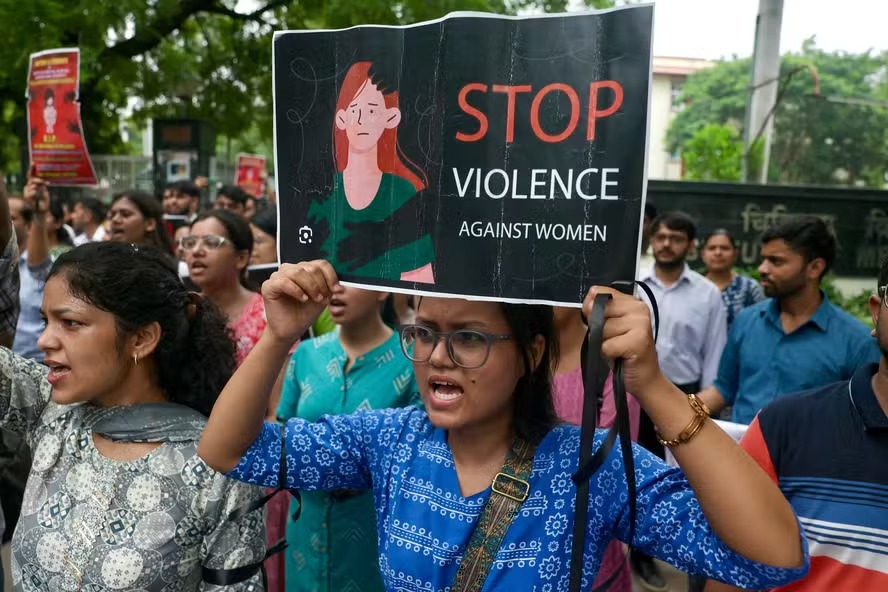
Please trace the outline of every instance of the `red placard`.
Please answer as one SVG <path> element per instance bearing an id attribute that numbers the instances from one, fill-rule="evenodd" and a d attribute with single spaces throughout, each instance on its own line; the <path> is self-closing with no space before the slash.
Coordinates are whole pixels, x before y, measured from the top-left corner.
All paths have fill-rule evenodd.
<path id="1" fill-rule="evenodd" d="M 237 160 L 235 184 L 254 197 L 258 198 L 262 196 L 266 178 L 266 158 L 260 155 L 244 154 L 238 154 Z"/>
<path id="2" fill-rule="evenodd" d="M 28 99 L 29 154 L 32 166 L 36 168 L 36 175 L 55 185 L 97 185 L 96 174 L 89 156 L 83 135 L 79 99 L 79 48 L 65 48 L 43 51 L 31 55 L 26 95 Z"/>

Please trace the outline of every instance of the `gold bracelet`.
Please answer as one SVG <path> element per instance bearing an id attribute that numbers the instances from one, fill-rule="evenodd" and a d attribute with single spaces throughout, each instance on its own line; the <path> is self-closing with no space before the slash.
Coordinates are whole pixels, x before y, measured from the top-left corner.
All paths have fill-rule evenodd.
<path id="1" fill-rule="evenodd" d="M 664 440 L 660 435 L 658 429 L 655 429 L 657 438 L 660 444 L 667 447 L 673 448 L 681 444 L 689 442 L 698 433 L 709 418 L 709 411 L 705 403 L 694 394 L 688 394 L 688 400 L 689 404 L 695 413 L 695 417 L 688 425 L 675 439 L 669 440 Z"/>

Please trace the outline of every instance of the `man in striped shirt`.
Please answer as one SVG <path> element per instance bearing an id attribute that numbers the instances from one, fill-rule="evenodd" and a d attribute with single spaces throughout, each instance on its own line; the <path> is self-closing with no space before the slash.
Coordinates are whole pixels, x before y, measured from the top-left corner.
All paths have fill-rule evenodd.
<path id="1" fill-rule="evenodd" d="M 752 422 L 741 444 L 779 486 L 795 510 L 809 543 L 811 566 L 808 577 L 778 590 L 782 592 L 872 591 L 888 589 L 888 424 L 888 264 L 887 259 L 880 272 L 878 296 L 871 297 L 869 304 L 875 328 L 874 334 L 881 352 L 880 363 L 861 366 L 850 379 L 779 399 L 764 408 Z M 710 581 L 705 590 L 710 592 L 735 589 Z"/>

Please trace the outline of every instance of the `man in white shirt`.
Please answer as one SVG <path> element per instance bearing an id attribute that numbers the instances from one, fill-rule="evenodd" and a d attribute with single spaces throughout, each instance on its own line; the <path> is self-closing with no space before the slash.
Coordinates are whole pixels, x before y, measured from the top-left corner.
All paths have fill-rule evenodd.
<path id="1" fill-rule="evenodd" d="M 695 222 L 683 212 L 667 212 L 656 217 L 651 224 L 650 243 L 655 262 L 645 270 L 640 270 L 640 277 L 652 290 L 660 311 L 660 328 L 656 346 L 660 365 L 666 377 L 686 393 L 695 393 L 713 383 L 716 377 L 721 354 L 726 342 L 727 322 L 719 288 L 700 274 L 691 270 L 685 260 L 692 251 L 696 234 Z M 632 549 L 631 562 L 644 587 L 654 591 L 668 589 L 665 581 L 651 558 Z M 654 428 L 648 416 L 642 412 L 640 422 L 638 443 L 663 458 L 663 448 L 658 442 Z"/>
<path id="2" fill-rule="evenodd" d="M 657 348 L 660 365 L 665 375 L 675 384 L 692 392 L 708 387 L 716 378 L 721 353 L 726 341 L 726 315 L 718 287 L 700 274 L 690 269 L 686 262 L 687 257 L 694 245 L 696 230 L 693 220 L 683 212 L 668 212 L 657 217 L 652 223 L 651 240 L 655 263 L 641 274 L 641 279 L 652 289 L 661 313 L 661 320 Z"/>
<path id="3" fill-rule="evenodd" d="M 98 199 L 91 197 L 81 197 L 75 201 L 71 218 L 75 231 L 78 233 L 74 239 L 74 245 L 78 246 L 90 242 L 96 242 L 104 240 L 106 231 L 103 225 L 105 218 L 105 207 Z"/>

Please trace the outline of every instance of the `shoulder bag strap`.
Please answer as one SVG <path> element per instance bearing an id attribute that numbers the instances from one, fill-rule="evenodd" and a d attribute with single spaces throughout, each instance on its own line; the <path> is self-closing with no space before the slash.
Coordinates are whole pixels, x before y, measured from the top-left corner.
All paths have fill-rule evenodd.
<path id="1" fill-rule="evenodd" d="M 450 592 L 479 592 L 483 587 L 504 538 L 523 503 L 529 497 L 530 489 L 529 480 L 532 469 L 535 446 L 521 439 L 517 439 L 502 469 L 493 480 L 491 493 L 479 519 L 475 526 L 453 582 L 450 588 Z"/>
<path id="2" fill-rule="evenodd" d="M 578 468 L 572 479 L 577 486 L 571 555 L 569 592 L 581 592 L 588 513 L 589 479 L 602 465 L 611 452 L 618 437 L 623 458 L 627 487 L 629 511 L 629 544 L 634 539 L 637 508 L 637 496 L 628 407 L 621 360 L 615 360 L 613 370 L 613 385 L 616 413 L 615 421 L 595 455 L 591 453 L 597 423 L 598 401 L 601 397 L 609 368 L 601 353 L 606 306 L 611 298 L 609 294 L 598 294 L 595 299 L 592 314 L 588 323 L 589 334 L 581 355 L 582 372 L 584 379 L 584 398 Z M 629 289 L 636 283 L 648 297 L 654 318 L 654 340 L 658 338 L 659 324 L 659 312 L 653 292 L 643 281 L 628 282 L 614 282 L 613 287 Z M 607 590 L 622 570 L 618 570 L 592 592 Z"/>

